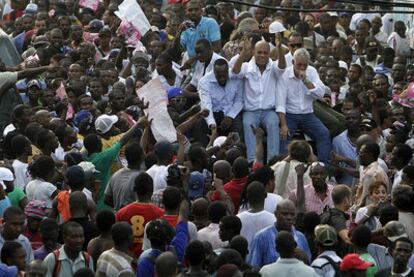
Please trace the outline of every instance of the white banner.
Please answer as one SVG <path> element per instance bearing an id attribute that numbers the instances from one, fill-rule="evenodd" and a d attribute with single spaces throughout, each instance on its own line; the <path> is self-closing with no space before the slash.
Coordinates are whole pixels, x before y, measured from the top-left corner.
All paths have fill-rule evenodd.
<path id="1" fill-rule="evenodd" d="M 151 126 L 151 130 L 157 142 L 162 141 L 168 141 L 172 143 L 177 141 L 177 136 L 175 127 L 167 109 L 168 100 L 166 92 L 158 78 L 155 78 L 150 81 L 141 88 L 137 90 L 137 94 L 140 99 L 144 99 L 144 104 L 149 103 L 149 107 L 143 111 L 148 117 L 149 120 L 153 119 Z"/>
<path id="2" fill-rule="evenodd" d="M 125 0 L 119 5 L 118 9 L 120 9 L 114 13 L 123 21 L 130 22 L 134 27 L 138 29 L 141 34 L 141 36 L 144 36 L 147 31 L 150 30 L 151 25 L 150 24 L 148 20 L 143 11 L 139 5 L 136 0 Z"/>

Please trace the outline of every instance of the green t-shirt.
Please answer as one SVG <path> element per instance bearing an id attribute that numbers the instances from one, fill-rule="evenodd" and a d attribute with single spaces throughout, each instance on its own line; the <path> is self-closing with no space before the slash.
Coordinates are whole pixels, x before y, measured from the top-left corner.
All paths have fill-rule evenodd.
<path id="1" fill-rule="evenodd" d="M 378 268 L 373 257 L 368 253 L 363 253 L 365 254 L 361 254 L 360 257 L 363 261 L 369 262 L 374 264 L 373 266 L 369 267 L 366 271 L 366 277 L 374 277 L 377 272 L 378 272 Z"/>
<path id="2" fill-rule="evenodd" d="M 104 204 L 104 192 L 107 184 L 110 178 L 111 170 L 112 165 L 119 153 L 122 145 L 118 142 L 111 147 L 99 153 L 95 153 L 87 157 L 87 161 L 92 162 L 97 170 L 100 172 L 96 174 L 96 179 L 100 181 L 101 183 L 98 194 L 98 199 L 97 208 L 98 210 L 103 209 L 110 209 L 112 208 Z"/>
<path id="3" fill-rule="evenodd" d="M 12 205 L 12 206 L 20 208 L 20 201 L 26 197 L 25 193 L 19 188 L 15 187 L 14 186 L 14 190 L 6 195 L 8 196 L 8 197 Z"/>

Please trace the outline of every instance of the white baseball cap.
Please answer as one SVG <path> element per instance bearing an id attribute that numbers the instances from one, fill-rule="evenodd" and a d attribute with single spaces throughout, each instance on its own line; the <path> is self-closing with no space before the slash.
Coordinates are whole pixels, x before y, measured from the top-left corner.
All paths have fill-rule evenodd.
<path id="1" fill-rule="evenodd" d="M 4 181 L 14 181 L 14 176 L 12 172 L 12 171 L 7 168 L 3 167 L 0 167 L 0 184 L 2 185 L 3 189 L 6 189 L 6 184 L 5 186 Z"/>
<path id="2" fill-rule="evenodd" d="M 108 132 L 113 126 L 114 124 L 118 122 L 118 116 L 114 115 L 107 115 L 106 114 L 99 116 L 95 121 L 95 127 L 96 131 L 102 134 L 104 134 Z"/>
<path id="3" fill-rule="evenodd" d="M 277 21 L 272 22 L 269 26 L 269 33 L 272 34 L 286 31 L 286 29 L 281 22 Z"/>

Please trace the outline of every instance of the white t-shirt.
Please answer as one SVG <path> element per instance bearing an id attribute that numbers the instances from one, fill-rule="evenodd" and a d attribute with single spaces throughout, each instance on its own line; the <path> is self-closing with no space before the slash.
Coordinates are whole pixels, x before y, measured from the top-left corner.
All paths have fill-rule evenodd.
<path id="1" fill-rule="evenodd" d="M 148 174 L 152 177 L 154 186 L 152 191 L 156 191 L 165 188 L 167 185 L 166 179 L 168 175 L 168 166 L 154 164 L 151 168 L 147 170 L 147 174 Z"/>
<path id="2" fill-rule="evenodd" d="M 379 217 L 373 216 L 367 221 L 365 225 L 370 228 L 371 231 L 374 231 L 380 228 L 381 226 L 381 224 L 378 218 Z M 367 214 L 368 210 L 368 207 L 366 206 L 358 209 L 358 210 L 355 217 L 355 222 L 357 222 L 363 219 L 365 214 Z"/>
<path id="3" fill-rule="evenodd" d="M 53 199 L 51 199 L 52 194 L 57 190 L 56 186 L 50 183 L 40 179 L 36 179 L 29 182 L 26 187 L 26 194 L 29 202 L 33 200 L 38 200 L 43 201 L 46 203 L 46 207 L 48 208 L 52 208 L 52 205 Z"/>
<path id="4" fill-rule="evenodd" d="M 14 171 L 15 176 L 14 185 L 18 188 L 24 190 L 26 186 L 31 180 L 31 178 L 28 172 L 28 164 L 15 159 L 12 164 Z"/>
<path id="5" fill-rule="evenodd" d="M 264 210 L 269 212 L 273 214 L 276 210 L 276 208 L 278 203 L 284 199 L 280 196 L 274 193 L 267 193 L 267 197 L 266 197 L 264 206 Z"/>
<path id="6" fill-rule="evenodd" d="M 266 197 L 264 206 L 264 210 L 269 212 L 273 214 L 276 210 L 277 205 L 283 198 L 277 194 L 273 193 L 267 193 L 267 197 Z M 249 209 L 249 205 L 241 205 L 239 209 L 239 213 L 240 213 Z"/>
<path id="7" fill-rule="evenodd" d="M 237 215 L 240 219 L 242 223 L 242 227 L 240 235 L 244 236 L 250 245 L 252 241 L 255 234 L 261 230 L 267 227 L 273 225 L 276 220 L 275 215 L 267 211 L 263 210 L 263 211 L 255 213 L 250 213 L 252 212 L 246 211 L 242 212 Z"/>

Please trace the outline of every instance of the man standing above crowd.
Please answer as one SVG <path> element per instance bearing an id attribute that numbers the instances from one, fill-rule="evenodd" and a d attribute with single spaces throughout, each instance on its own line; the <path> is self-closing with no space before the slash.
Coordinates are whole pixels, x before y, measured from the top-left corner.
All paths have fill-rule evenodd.
<path id="1" fill-rule="evenodd" d="M 277 80 L 282 74 L 286 66 L 285 56 L 281 54 L 277 64 L 270 59 L 270 45 L 265 41 L 258 41 L 254 47 L 254 55 L 249 62 L 243 62 L 246 58 L 251 56 L 252 47 L 250 42 L 245 39 L 241 53 L 233 68 L 233 73 L 239 77 L 244 78 L 244 104 L 243 121 L 244 135 L 247 152 L 247 158 L 249 162 L 253 162 L 255 158 L 255 152 L 256 138 L 251 127 L 257 128 L 260 125 L 264 125 L 267 136 L 267 160 L 279 154 L 279 121 L 275 109 L 277 105 L 276 96 L 278 92 L 275 88 L 277 84 Z M 275 44 L 279 53 L 283 53 L 280 33 L 276 33 Z"/>

